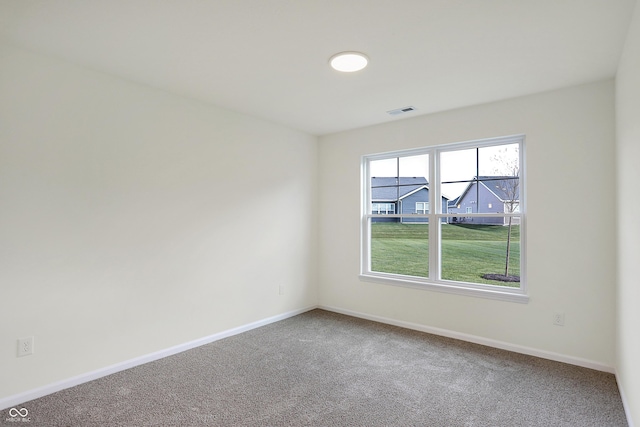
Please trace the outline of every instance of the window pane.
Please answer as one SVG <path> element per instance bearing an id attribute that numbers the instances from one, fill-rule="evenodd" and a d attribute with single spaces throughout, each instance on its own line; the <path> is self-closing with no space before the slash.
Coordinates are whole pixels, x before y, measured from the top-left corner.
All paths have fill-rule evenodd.
<path id="1" fill-rule="evenodd" d="M 372 207 L 371 212 L 373 214 L 381 215 L 386 214 L 395 214 L 394 210 L 395 208 L 394 204 L 388 203 L 372 203 Z"/>
<path id="2" fill-rule="evenodd" d="M 479 174 L 483 185 L 489 192 L 484 199 L 481 198 L 478 212 L 482 213 L 487 212 L 513 213 L 518 212 L 519 206 L 520 173 L 519 156 L 519 144 L 503 145 L 479 148 L 480 169 Z M 483 202 L 492 203 L 492 208 L 483 209 Z"/>
<path id="3" fill-rule="evenodd" d="M 463 150 L 442 152 L 440 156 L 441 164 L 441 186 L 443 194 L 448 198 L 448 213 L 494 213 L 498 214 L 518 212 L 519 203 L 519 151 L 518 144 L 501 145 Z M 484 223 L 481 219 L 458 217 L 453 222 L 463 222 Z"/>
<path id="4" fill-rule="evenodd" d="M 429 256 L 428 245 L 428 224 L 426 218 L 422 218 L 423 223 L 406 223 L 407 218 L 371 218 L 370 223 L 371 249 L 371 271 L 378 272 L 423 277 L 428 277 Z"/>
<path id="5" fill-rule="evenodd" d="M 519 151 L 518 144 L 502 145 L 478 148 L 479 172 L 480 176 L 519 176 Z"/>
<path id="6" fill-rule="evenodd" d="M 477 149 L 472 149 L 442 152 L 440 155 L 440 166 L 441 190 L 444 197 L 448 198 L 450 207 L 455 203 L 457 198 L 468 188 L 469 184 L 477 174 Z"/>
<path id="7" fill-rule="evenodd" d="M 388 159 L 376 160 L 372 160 L 369 165 L 370 169 L 370 173 L 372 177 L 398 177 L 398 167 L 397 169 L 398 162 L 398 158 L 390 158 Z"/>
<path id="8" fill-rule="evenodd" d="M 381 213 L 376 209 L 382 204 L 388 204 L 388 213 L 413 214 L 417 213 L 415 207 L 418 202 L 427 203 L 429 199 L 428 179 L 429 155 L 418 155 L 371 161 L 370 165 L 371 171 L 371 213 L 376 214 Z"/>
<path id="9" fill-rule="evenodd" d="M 418 214 L 428 214 L 429 212 L 429 203 L 427 202 L 416 202 L 416 206 L 415 213 Z"/>
<path id="10" fill-rule="evenodd" d="M 422 155 L 399 157 L 399 166 L 400 176 L 405 177 L 420 177 L 426 180 L 429 175 L 429 154 L 424 154 Z"/>
<path id="11" fill-rule="evenodd" d="M 497 218 L 473 218 L 477 220 L 494 220 L 499 219 L 500 225 L 482 224 L 441 224 L 441 279 L 466 282 L 489 284 L 501 286 L 520 287 L 520 233 L 519 218 L 514 218 L 509 228 L 509 218 L 503 217 Z M 510 237 L 509 253 L 509 267 L 507 272 L 507 241 Z"/>

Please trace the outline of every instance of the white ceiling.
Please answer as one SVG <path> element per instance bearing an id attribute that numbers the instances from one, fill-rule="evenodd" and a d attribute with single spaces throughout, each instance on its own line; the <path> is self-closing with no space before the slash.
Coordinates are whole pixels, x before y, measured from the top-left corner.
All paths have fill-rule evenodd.
<path id="1" fill-rule="evenodd" d="M 0 38 L 19 46 L 64 58 L 80 65 L 269 120 L 311 133 L 320 135 L 403 118 L 503 99 L 608 78 L 614 76 L 635 0 L 53 0 L 0 0 Z M 328 67 L 329 56 L 344 50 L 359 50 L 370 56 L 370 67 L 357 73 L 339 74 Z M 396 117 L 388 115 L 386 111 L 412 105 L 417 111 Z"/>

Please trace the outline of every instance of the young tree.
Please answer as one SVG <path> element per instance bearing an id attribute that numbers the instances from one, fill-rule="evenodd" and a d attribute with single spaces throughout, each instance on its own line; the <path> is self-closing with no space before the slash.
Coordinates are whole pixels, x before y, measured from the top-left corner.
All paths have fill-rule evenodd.
<path id="1" fill-rule="evenodd" d="M 494 155 L 492 160 L 495 162 L 495 173 L 501 175 L 497 182 L 504 196 L 505 213 L 512 214 L 518 209 L 520 202 L 520 190 L 519 186 L 520 182 L 519 175 L 520 171 L 518 149 L 516 146 L 515 151 L 504 148 Z M 509 277 L 509 266 L 511 251 L 511 241 L 513 217 L 509 215 L 508 220 L 508 229 L 506 249 L 505 271 L 504 274 L 505 278 Z"/>

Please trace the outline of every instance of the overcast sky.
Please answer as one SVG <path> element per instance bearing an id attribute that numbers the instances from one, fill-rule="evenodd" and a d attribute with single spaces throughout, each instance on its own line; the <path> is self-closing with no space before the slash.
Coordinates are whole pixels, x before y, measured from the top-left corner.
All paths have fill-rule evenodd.
<path id="1" fill-rule="evenodd" d="M 479 170 L 476 171 L 476 148 L 453 151 L 449 151 L 441 153 L 440 174 L 441 182 L 470 180 L 477 175 L 511 175 L 512 165 L 518 165 L 518 143 L 498 146 L 483 147 L 478 150 L 479 156 Z M 372 161 L 370 167 L 372 177 L 424 177 L 429 180 L 429 155 L 424 155 L 404 157 L 399 158 L 399 163 L 396 158 Z M 454 184 L 444 184 L 442 188 L 443 194 L 450 198 L 456 198 L 466 187 L 468 183 L 458 183 Z M 398 175 L 398 162 L 400 170 Z"/>

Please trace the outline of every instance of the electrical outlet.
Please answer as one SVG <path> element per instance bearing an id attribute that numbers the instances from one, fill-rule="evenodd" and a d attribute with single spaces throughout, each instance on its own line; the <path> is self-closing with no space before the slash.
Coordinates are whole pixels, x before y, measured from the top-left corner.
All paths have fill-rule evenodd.
<path id="1" fill-rule="evenodd" d="M 17 356 L 20 357 L 29 355 L 33 354 L 34 350 L 34 337 L 25 337 L 27 338 L 18 339 L 18 345 Z"/>
<path id="2" fill-rule="evenodd" d="M 555 312 L 553 316 L 553 324 L 559 326 L 564 326 L 565 320 L 565 314 L 561 312 Z"/>

